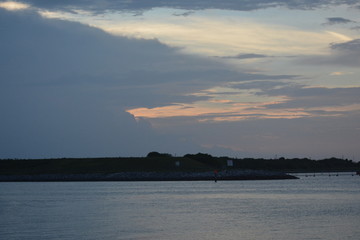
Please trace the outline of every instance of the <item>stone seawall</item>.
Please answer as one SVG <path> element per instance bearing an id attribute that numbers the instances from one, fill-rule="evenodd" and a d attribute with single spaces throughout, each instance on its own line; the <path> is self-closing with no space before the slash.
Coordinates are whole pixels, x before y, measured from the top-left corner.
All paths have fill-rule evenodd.
<path id="1" fill-rule="evenodd" d="M 288 179 L 297 179 L 297 177 L 280 172 L 276 172 L 256 170 L 228 170 L 226 171 L 221 171 L 217 173 L 211 172 L 122 172 L 116 173 L 82 174 L 50 174 L 28 175 L 0 175 L 0 181 L 5 182 L 9 182 L 22 181 L 26 182 L 47 181 L 197 181 L 232 180 L 265 180 Z"/>

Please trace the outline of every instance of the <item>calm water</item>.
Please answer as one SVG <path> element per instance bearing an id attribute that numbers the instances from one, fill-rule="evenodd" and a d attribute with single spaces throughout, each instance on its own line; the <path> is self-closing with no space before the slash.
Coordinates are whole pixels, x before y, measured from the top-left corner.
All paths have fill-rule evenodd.
<path id="1" fill-rule="evenodd" d="M 243 239 L 266 239 L 284 239 L 288 240 L 303 239 L 360 239 L 360 177 L 348 175 L 336 177 L 320 176 L 303 178 L 299 180 L 210 182 L 75 182 L 53 183 L 0 183 L 0 239 Z"/>

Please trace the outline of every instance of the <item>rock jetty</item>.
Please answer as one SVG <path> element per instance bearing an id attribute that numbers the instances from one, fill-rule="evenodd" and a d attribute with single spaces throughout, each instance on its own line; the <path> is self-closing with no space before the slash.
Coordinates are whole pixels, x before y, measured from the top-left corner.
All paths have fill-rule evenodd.
<path id="1" fill-rule="evenodd" d="M 211 181 L 234 180 L 267 180 L 290 179 L 297 179 L 297 177 L 280 172 L 276 172 L 261 170 L 223 170 L 225 171 L 213 172 L 209 171 L 203 172 L 181 172 L 177 171 L 171 172 L 129 172 L 107 173 L 74 174 L 45 174 L 23 175 L 0 175 L 0 181 L 4 182 L 23 181 L 29 182 L 54 181 Z"/>

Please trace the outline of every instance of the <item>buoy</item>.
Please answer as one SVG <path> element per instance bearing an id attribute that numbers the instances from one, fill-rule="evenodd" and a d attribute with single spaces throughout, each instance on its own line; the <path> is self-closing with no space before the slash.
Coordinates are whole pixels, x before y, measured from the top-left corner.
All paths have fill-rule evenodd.
<path id="1" fill-rule="evenodd" d="M 214 178 L 215 184 L 217 181 L 218 170 L 214 170 Z"/>

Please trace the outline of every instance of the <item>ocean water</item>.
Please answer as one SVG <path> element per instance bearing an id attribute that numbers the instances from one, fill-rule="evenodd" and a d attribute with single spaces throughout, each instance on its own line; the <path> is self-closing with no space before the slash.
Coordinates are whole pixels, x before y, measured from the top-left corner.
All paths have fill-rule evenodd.
<path id="1" fill-rule="evenodd" d="M 304 239 L 347 239 L 358 240 L 360 235 L 360 177 L 348 175 L 333 176 L 323 175 L 314 177 L 303 177 L 298 180 L 244 181 L 218 181 L 217 183 L 209 181 L 189 182 L 66 182 L 0 183 L 0 239 L 151 239 L 260 239 L 264 240 L 277 239 L 295 240 Z"/>

